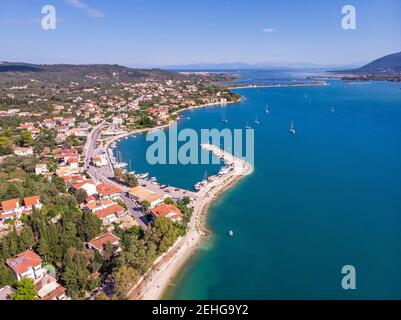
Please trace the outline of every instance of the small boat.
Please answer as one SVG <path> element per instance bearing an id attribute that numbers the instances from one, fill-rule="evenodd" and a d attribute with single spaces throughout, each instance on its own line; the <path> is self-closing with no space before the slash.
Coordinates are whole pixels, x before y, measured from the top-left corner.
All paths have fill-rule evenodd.
<path id="1" fill-rule="evenodd" d="M 251 129 L 251 127 L 247 121 L 247 123 L 245 127 L 247 129 Z"/>
<path id="2" fill-rule="evenodd" d="M 221 122 L 226 123 L 227 125 L 228 121 L 226 117 L 224 112 L 223 115 Z"/>
<path id="3" fill-rule="evenodd" d="M 332 107 L 330 108 L 330 112 L 335 113 L 335 109 L 336 108 Z"/>
<path id="4" fill-rule="evenodd" d="M 258 125 L 259 125 L 260 122 L 258 120 L 256 116 L 254 123 Z"/>
<path id="5" fill-rule="evenodd" d="M 265 113 L 268 114 L 269 114 L 269 110 L 267 104 L 265 108 Z"/>
<path id="6" fill-rule="evenodd" d="M 294 135 L 296 134 L 296 131 L 294 125 L 294 120 L 293 122 L 292 120 L 291 125 L 289 132 Z"/>
<path id="7" fill-rule="evenodd" d="M 149 173 L 142 173 L 144 174 L 139 174 L 135 175 L 138 177 L 136 178 L 142 179 L 146 179 L 149 175 Z"/>
<path id="8" fill-rule="evenodd" d="M 228 233 L 229 236 L 232 237 L 234 236 L 234 234 L 233 230 L 230 230 Z"/>

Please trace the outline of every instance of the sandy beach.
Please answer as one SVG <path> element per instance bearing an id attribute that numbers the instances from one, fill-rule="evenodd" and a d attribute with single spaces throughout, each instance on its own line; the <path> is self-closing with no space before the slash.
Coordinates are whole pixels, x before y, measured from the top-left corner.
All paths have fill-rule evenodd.
<path id="1" fill-rule="evenodd" d="M 206 239 L 209 234 L 206 228 L 205 219 L 209 205 L 222 193 L 236 183 L 243 177 L 250 174 L 254 170 L 251 166 L 242 160 L 237 158 L 213 145 L 202 145 L 202 148 L 214 153 L 218 157 L 224 157 L 227 162 L 233 164 L 233 169 L 228 173 L 220 177 L 216 177 L 192 197 L 192 204 L 194 211 L 188 226 L 187 234 L 182 238 L 178 239 L 176 243 L 170 248 L 168 252 L 158 258 L 152 267 L 140 280 L 136 286 L 132 288 L 128 295 L 131 300 L 153 300 L 160 299 L 167 288 L 171 281 L 183 266 L 188 259 L 195 253 L 202 240 Z M 170 126 L 171 122 L 166 124 L 151 128 L 138 129 L 120 134 L 115 136 L 104 138 L 103 149 L 106 151 L 112 143 L 129 136 L 153 130 L 166 128 Z M 221 103 L 211 103 L 191 107 L 177 111 L 176 114 L 195 109 L 219 105 L 224 105 Z M 226 103 L 231 104 L 240 102 L 240 100 L 233 102 Z"/>
<path id="2" fill-rule="evenodd" d="M 151 270 L 133 290 L 129 294 L 130 299 L 149 300 L 155 300 L 160 299 L 174 277 L 184 264 L 195 252 L 199 246 L 202 240 L 207 238 L 208 232 L 205 225 L 205 219 L 208 207 L 218 196 L 241 179 L 243 177 L 252 173 L 253 168 L 242 160 L 214 146 L 208 145 L 203 145 L 202 148 L 214 153 L 221 158 L 223 155 L 226 160 L 234 165 L 233 170 L 226 175 L 215 179 L 199 191 L 193 203 L 194 209 L 193 215 L 189 224 L 186 236 L 178 240 L 174 246 L 163 256 L 157 260 Z"/>

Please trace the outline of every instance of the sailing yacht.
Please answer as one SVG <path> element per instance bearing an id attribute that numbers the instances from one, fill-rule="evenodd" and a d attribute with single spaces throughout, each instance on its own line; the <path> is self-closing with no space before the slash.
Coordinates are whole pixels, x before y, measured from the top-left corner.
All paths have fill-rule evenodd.
<path id="1" fill-rule="evenodd" d="M 222 122 L 227 124 L 228 122 L 228 121 L 225 116 L 225 114 L 223 114 L 223 117 L 221 121 Z"/>
<path id="2" fill-rule="evenodd" d="M 254 123 L 258 125 L 259 125 L 260 121 L 259 123 L 258 119 L 256 115 Z"/>
<path id="3" fill-rule="evenodd" d="M 296 134 L 296 131 L 294 125 L 294 120 L 293 122 L 292 120 L 291 125 L 289 132 L 294 135 Z"/>
<path id="4" fill-rule="evenodd" d="M 268 114 L 269 114 L 269 110 L 267 104 L 265 108 L 265 113 Z"/>
<path id="5" fill-rule="evenodd" d="M 226 117 L 225 111 L 223 109 L 223 116 L 221 122 L 222 122 L 227 124 L 228 122 L 227 118 Z"/>

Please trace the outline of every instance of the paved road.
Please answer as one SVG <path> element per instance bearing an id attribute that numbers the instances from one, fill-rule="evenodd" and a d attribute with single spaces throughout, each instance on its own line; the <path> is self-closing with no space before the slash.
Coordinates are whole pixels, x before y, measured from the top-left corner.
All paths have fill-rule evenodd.
<path id="1" fill-rule="evenodd" d="M 146 223 L 146 217 L 141 213 L 140 209 L 136 203 L 129 198 L 127 194 L 130 188 L 121 185 L 117 183 L 113 180 L 114 174 L 113 170 L 109 161 L 108 160 L 109 165 L 101 168 L 98 168 L 91 165 L 91 158 L 96 155 L 102 154 L 106 152 L 102 146 L 96 147 L 96 142 L 99 139 L 101 130 L 106 126 L 104 122 L 94 128 L 88 136 L 87 142 L 85 146 L 85 163 L 86 169 L 88 173 L 92 178 L 96 182 L 106 182 L 117 186 L 121 188 L 123 192 L 121 197 L 128 209 L 129 214 L 135 219 L 145 231 L 147 227 Z"/>
<path id="2" fill-rule="evenodd" d="M 119 186 L 123 191 L 121 198 L 127 206 L 129 213 L 141 226 L 145 231 L 147 227 L 146 222 L 147 220 L 145 215 L 141 212 L 140 208 L 128 195 L 129 187 L 123 186 L 117 183 L 113 180 L 114 176 L 114 171 L 107 152 L 103 146 L 96 146 L 96 141 L 99 141 L 101 130 L 108 125 L 104 122 L 95 127 L 89 135 L 88 134 L 87 142 L 84 148 L 85 156 L 85 164 L 87 172 L 95 182 L 105 182 Z M 193 200 L 197 198 L 197 193 L 174 187 L 169 187 L 163 188 L 158 184 L 142 179 L 138 179 L 139 184 L 150 190 L 161 194 L 165 194 L 173 199 L 180 199 L 186 196 L 190 197 Z M 105 154 L 108 161 L 108 166 L 98 168 L 91 165 L 91 159 L 94 155 Z"/>

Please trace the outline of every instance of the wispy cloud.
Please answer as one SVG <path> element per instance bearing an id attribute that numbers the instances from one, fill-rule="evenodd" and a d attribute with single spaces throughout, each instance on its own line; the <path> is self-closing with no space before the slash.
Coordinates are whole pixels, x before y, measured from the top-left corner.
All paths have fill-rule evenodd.
<path id="1" fill-rule="evenodd" d="M 263 31 L 261 32 L 270 33 L 275 31 L 275 29 L 273 28 L 265 28 L 261 30 Z"/>
<path id="2" fill-rule="evenodd" d="M 85 12 L 87 15 L 93 18 L 103 18 L 105 15 L 102 11 L 91 7 L 85 3 L 80 0 L 65 0 L 65 4 L 66 3 Z"/>

